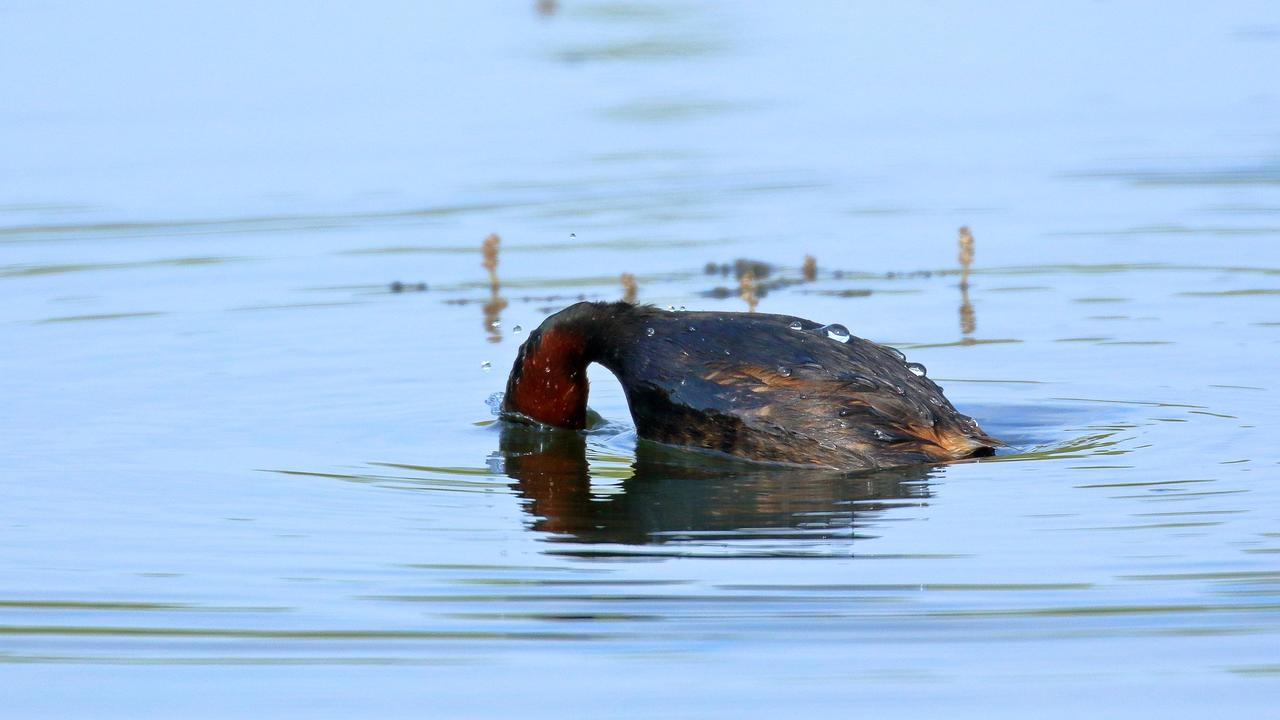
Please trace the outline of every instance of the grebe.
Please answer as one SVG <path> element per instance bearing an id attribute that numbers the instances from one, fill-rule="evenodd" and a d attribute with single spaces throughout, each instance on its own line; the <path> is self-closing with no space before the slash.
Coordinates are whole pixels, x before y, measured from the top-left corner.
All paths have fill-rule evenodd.
<path id="1" fill-rule="evenodd" d="M 715 451 L 757 461 L 825 466 L 845 470 L 867 470 L 991 455 L 999 443 L 951 405 L 918 364 L 908 363 L 899 351 L 850 335 L 842 325 L 823 325 L 798 317 L 771 314 L 669 311 L 624 303 L 580 302 L 548 317 L 522 344 L 509 377 L 502 407 L 504 415 L 569 429 L 586 428 L 588 387 L 586 366 L 595 361 L 613 372 L 624 389 L 639 438 L 668 444 Z"/>

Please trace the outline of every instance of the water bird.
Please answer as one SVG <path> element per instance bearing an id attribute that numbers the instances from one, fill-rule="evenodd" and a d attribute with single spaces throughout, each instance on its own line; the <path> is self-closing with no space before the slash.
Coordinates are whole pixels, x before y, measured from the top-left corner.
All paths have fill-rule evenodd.
<path id="1" fill-rule="evenodd" d="M 919 363 L 909 363 L 899 350 L 853 336 L 845 327 L 787 315 L 725 312 L 676 311 L 619 302 L 579 302 L 548 317 L 521 345 L 509 376 L 501 408 L 504 417 L 578 431 L 587 425 L 588 365 L 596 362 L 614 373 L 624 390 L 639 438 L 667 444 L 723 453 L 754 461 L 828 467 L 852 471 L 940 462 L 991 455 L 1000 442 L 983 431 L 973 419 L 957 411 Z"/>

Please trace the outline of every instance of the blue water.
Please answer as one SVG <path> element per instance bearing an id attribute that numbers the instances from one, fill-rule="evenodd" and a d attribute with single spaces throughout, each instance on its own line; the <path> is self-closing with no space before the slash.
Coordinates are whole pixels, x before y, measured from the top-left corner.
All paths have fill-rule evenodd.
<path id="1" fill-rule="evenodd" d="M 1271 3 L 1090 5 L 572 2 L 541 15 L 532 3 L 123 5 L 0 1 L 0 687 L 5 717 L 769 717 L 855 713 L 889 717 L 1266 716 L 1280 683 L 1280 409 L 1280 11 Z M 618 384 L 595 367 L 591 404 L 605 422 L 586 436 L 543 437 L 500 426 L 484 401 L 502 388 L 518 344 L 547 314 L 580 298 L 619 299 L 621 272 L 637 275 L 639 302 L 745 312 L 736 279 L 703 268 L 745 257 L 774 265 L 770 279 L 799 280 L 805 254 L 817 258 L 818 279 L 770 290 L 756 309 L 839 323 L 924 363 L 954 403 L 1012 446 L 992 461 L 863 476 L 723 467 L 637 444 Z M 977 255 L 967 292 L 958 287 L 956 229 L 971 226 Z M 481 265 L 480 242 L 492 231 L 502 235 L 496 290 Z"/>

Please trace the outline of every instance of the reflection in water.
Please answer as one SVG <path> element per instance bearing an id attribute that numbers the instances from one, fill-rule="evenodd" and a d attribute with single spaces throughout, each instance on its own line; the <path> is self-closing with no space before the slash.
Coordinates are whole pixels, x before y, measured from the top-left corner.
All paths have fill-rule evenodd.
<path id="1" fill-rule="evenodd" d="M 961 332 L 964 336 L 961 342 L 971 343 L 973 339 L 972 336 L 976 329 L 976 317 L 974 309 L 970 301 L 967 284 L 960 286 L 961 298 L 959 310 Z"/>
<path id="2" fill-rule="evenodd" d="M 534 529 L 559 534 L 562 541 L 586 543 L 657 544 L 687 540 L 753 540 L 858 538 L 857 528 L 865 514 L 878 512 L 895 505 L 877 500 L 929 498 L 926 479 L 938 469 L 925 466 L 857 475 L 822 469 L 765 466 L 639 441 L 631 475 L 607 493 L 593 492 L 585 434 L 504 422 L 501 431 L 498 458 L 534 520 Z"/>

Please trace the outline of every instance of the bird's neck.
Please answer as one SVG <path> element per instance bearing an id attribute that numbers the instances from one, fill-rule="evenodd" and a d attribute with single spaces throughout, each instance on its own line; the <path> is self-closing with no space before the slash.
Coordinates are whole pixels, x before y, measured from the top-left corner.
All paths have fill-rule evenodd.
<path id="1" fill-rule="evenodd" d="M 551 426 L 572 429 L 585 429 L 588 391 L 587 366 L 593 359 L 589 354 L 590 338 L 584 327 L 573 325 L 542 327 L 537 337 L 530 337 L 521 350 L 508 381 L 504 404 L 505 409 Z"/>

